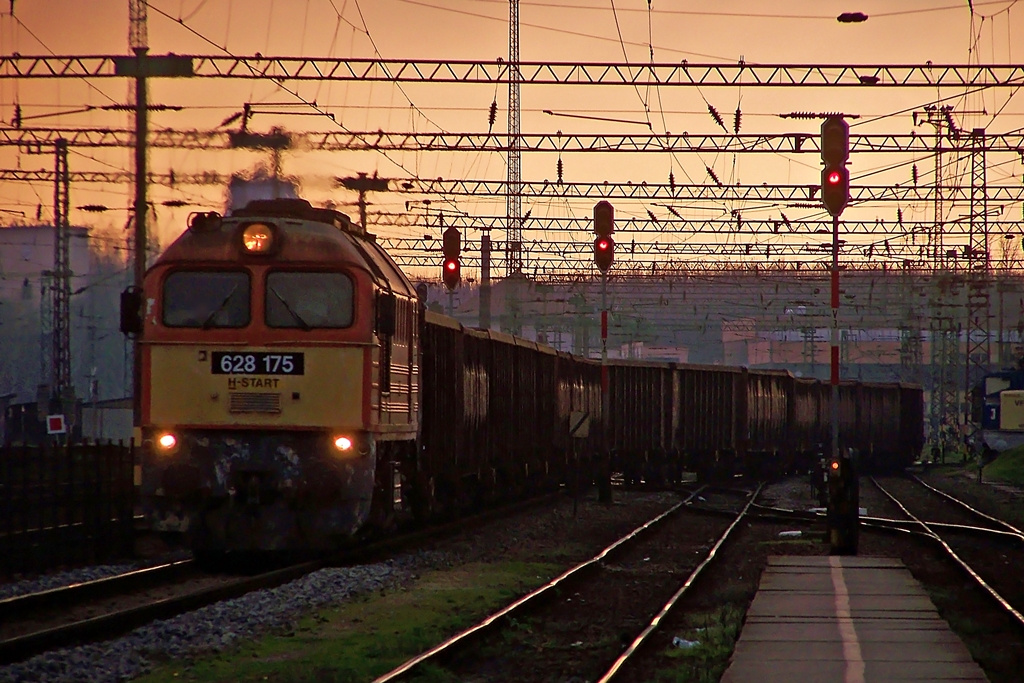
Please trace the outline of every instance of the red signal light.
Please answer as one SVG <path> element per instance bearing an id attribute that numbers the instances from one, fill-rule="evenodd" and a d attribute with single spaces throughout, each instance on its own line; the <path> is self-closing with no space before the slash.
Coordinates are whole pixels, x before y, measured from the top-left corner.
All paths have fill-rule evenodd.
<path id="1" fill-rule="evenodd" d="M 461 279 L 460 266 L 458 259 L 454 258 L 446 258 L 443 264 L 443 269 L 442 278 L 445 285 L 449 290 L 454 290 L 459 284 Z"/>
<path id="2" fill-rule="evenodd" d="M 594 242 L 594 257 L 596 265 L 602 272 L 606 272 L 611 267 L 614 257 L 614 241 L 609 237 L 597 237 Z"/>
<path id="3" fill-rule="evenodd" d="M 821 194 L 823 203 L 828 211 L 834 216 L 840 215 L 849 202 L 849 184 L 850 180 L 849 173 L 845 166 L 839 166 L 825 167 L 821 173 Z"/>

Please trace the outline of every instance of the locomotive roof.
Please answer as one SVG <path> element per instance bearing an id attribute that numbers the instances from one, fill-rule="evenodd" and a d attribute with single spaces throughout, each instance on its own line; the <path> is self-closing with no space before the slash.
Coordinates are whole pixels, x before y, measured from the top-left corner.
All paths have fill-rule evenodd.
<path id="1" fill-rule="evenodd" d="M 330 209 L 319 209 L 300 199 L 256 200 L 224 217 L 214 212 L 193 214 L 189 228 L 170 245 L 157 260 L 155 264 L 186 263 L 276 264 L 293 263 L 309 266 L 345 264 L 363 268 L 384 288 L 406 296 L 417 297 L 412 284 L 372 235 L 344 214 Z M 241 248 L 241 228 L 254 222 L 263 222 L 277 227 L 281 243 L 272 256 L 245 254 Z"/>

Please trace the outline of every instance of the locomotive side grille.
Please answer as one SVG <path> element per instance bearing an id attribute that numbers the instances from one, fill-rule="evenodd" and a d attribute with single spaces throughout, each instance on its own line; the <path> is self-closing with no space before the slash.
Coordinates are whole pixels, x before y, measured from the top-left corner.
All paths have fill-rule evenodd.
<path id="1" fill-rule="evenodd" d="M 281 393 L 229 392 L 229 412 L 234 413 L 281 413 Z"/>

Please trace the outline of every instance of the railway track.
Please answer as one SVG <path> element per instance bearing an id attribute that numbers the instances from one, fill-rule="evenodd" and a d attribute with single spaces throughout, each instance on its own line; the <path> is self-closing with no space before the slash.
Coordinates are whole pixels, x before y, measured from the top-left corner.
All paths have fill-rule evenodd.
<path id="1" fill-rule="evenodd" d="M 323 562 L 310 562 L 242 578 L 202 574 L 190 559 L 89 582 L 7 599 L 0 603 L 0 664 L 10 664 L 49 650 L 85 643 L 111 639 L 157 619 L 165 619 L 221 601 L 239 597 L 251 591 L 279 586 L 325 566 Z"/>
<path id="2" fill-rule="evenodd" d="M 733 493 L 711 494 L 699 489 L 686 499 L 623 536 L 590 559 L 580 563 L 465 630 L 376 679 L 375 683 L 398 682 L 428 666 L 443 666 L 458 680 L 478 679 L 497 680 L 538 679 L 539 669 L 583 680 L 609 681 L 637 657 L 665 617 L 689 591 L 749 510 L 760 488 L 739 501 Z M 702 500 L 702 506 L 733 510 L 718 526 L 714 535 L 699 536 L 689 533 L 687 504 L 703 494 L 718 503 Z M 578 610 L 585 610 L 589 621 L 585 634 L 572 630 L 579 621 Z M 544 640 L 543 652 L 530 644 L 537 639 Z"/>
<path id="3" fill-rule="evenodd" d="M 155 620 L 166 619 L 222 601 L 240 597 L 253 591 L 277 587 L 325 567 L 350 566 L 382 559 L 423 543 L 472 530 L 492 520 L 554 501 L 558 496 L 543 496 L 486 511 L 464 519 L 378 539 L 355 546 L 331 557 L 291 565 L 247 576 L 204 572 L 193 559 L 184 559 L 94 580 L 12 597 L 0 600 L 0 666 L 24 660 L 48 650 L 115 638 Z"/>
<path id="4" fill-rule="evenodd" d="M 1019 568 L 1024 562 L 1024 535 L 1019 529 L 913 477 L 901 478 L 871 479 L 872 484 L 905 514 L 922 534 L 938 544 L 948 558 L 962 569 L 982 591 L 988 594 L 1005 613 L 1020 626 L 1024 626 L 1024 584 L 1020 577 Z M 930 496 L 920 496 L 915 489 L 923 488 L 929 492 Z"/>
<path id="5" fill-rule="evenodd" d="M 571 580 L 560 583 L 543 595 L 530 599 L 524 611 L 495 617 L 492 624 L 469 636 L 465 645 L 454 644 L 440 658 L 446 665 L 454 661 L 460 680 L 481 671 L 480 680 L 510 680 L 485 669 L 499 661 L 512 676 L 524 660 L 536 661 L 539 667 L 559 659 L 565 667 L 586 660 L 596 661 L 582 678 L 601 681 L 609 666 L 633 646 L 638 634 L 647 634 L 619 666 L 626 673 L 611 675 L 629 680 L 648 680 L 633 675 L 650 667 L 656 658 L 647 655 L 670 650 L 674 634 L 684 634 L 678 622 L 700 598 L 708 584 L 702 581 L 695 596 L 691 587 L 684 590 L 674 604 L 681 600 L 683 605 L 672 610 L 669 599 L 688 581 L 692 584 L 696 568 L 711 547 L 719 547 L 733 573 L 739 548 L 749 546 L 751 528 L 762 529 L 760 544 L 785 528 L 795 529 L 821 525 L 822 517 L 812 513 L 751 506 L 742 491 L 712 491 L 699 489 L 690 504 L 637 535 L 643 545 L 615 547 L 602 557 L 586 561 L 591 565 L 581 572 L 584 584 L 576 588 Z M 945 535 L 948 526 L 958 523 L 969 534 L 984 533 L 985 543 L 1011 550 L 1021 542 L 1012 530 L 978 517 L 940 518 L 937 511 L 918 514 L 937 531 Z M 718 545 L 719 531 L 733 527 L 740 507 L 746 507 L 741 544 Z M 908 530 L 916 527 L 915 536 L 927 535 L 923 526 L 909 518 L 902 520 L 862 519 L 864 525 Z M 704 538 L 687 538 L 687 526 L 693 527 L 698 506 L 705 532 Z M 667 579 L 650 599 L 645 598 L 654 585 L 648 580 L 660 576 Z M 689 556 L 687 563 L 671 565 L 668 555 Z M 602 594 L 620 599 L 609 606 L 598 606 Z M 615 587 L 605 582 L 594 582 L 596 574 L 622 582 Z M 0 601 L 0 623 L 9 622 L 8 615 L 17 615 L 13 608 L 5 613 Z M 546 639 L 544 648 L 528 649 L 538 636 Z M 951 508 L 946 500 L 935 498 L 940 509 Z M 703 571 L 717 584 L 719 572 Z M 884 510 L 890 516 L 897 516 L 894 504 Z M 821 539 L 805 531 L 805 537 L 815 543 Z M 100 640 L 91 629 L 86 640 Z M 689 514 L 690 525 L 677 519 Z M 573 632 L 582 623 L 590 630 Z M 765 524 L 753 521 L 753 517 L 765 518 Z M 466 531 L 465 521 L 454 526 Z M 863 491 L 872 489 L 865 480 Z M 30 613 L 36 608 L 17 608 Z M 882 511 L 880 503 L 872 509 Z M 416 665 L 410 673 L 423 667 Z M 42 649 L 58 646 L 47 644 Z"/>

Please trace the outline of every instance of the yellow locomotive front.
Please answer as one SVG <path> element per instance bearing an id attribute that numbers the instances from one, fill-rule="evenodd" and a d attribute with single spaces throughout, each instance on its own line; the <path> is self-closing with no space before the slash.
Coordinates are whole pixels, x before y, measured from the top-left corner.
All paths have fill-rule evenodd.
<path id="1" fill-rule="evenodd" d="M 257 201 L 227 217 L 201 213 L 147 272 L 137 324 L 142 371 L 141 422 L 143 505 L 154 529 L 186 532 L 194 549 L 202 553 L 329 549 L 371 523 L 387 525 L 403 506 L 404 464 L 414 460 L 418 410 L 417 301 L 411 284 L 373 239 L 338 212 L 314 208 L 301 199 Z"/>

